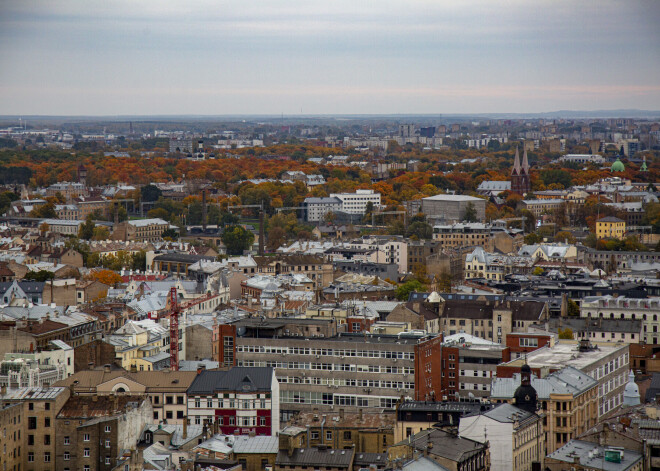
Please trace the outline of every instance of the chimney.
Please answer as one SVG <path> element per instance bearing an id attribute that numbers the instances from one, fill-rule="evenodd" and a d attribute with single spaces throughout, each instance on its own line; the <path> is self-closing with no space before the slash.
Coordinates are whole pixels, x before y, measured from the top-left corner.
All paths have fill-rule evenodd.
<path id="1" fill-rule="evenodd" d="M 103 369 L 104 369 L 104 373 L 110 373 L 111 371 L 111 365 L 109 364 L 104 364 Z"/>
<path id="2" fill-rule="evenodd" d="M 340 408 L 339 411 L 340 418 L 343 420 L 344 418 L 344 412 L 345 412 L 343 408 Z"/>
<path id="3" fill-rule="evenodd" d="M 259 216 L 259 250 L 258 252 L 260 256 L 263 256 L 264 254 L 265 235 L 264 230 L 264 218 L 263 209 L 260 209 Z"/>
<path id="4" fill-rule="evenodd" d="M 186 417 L 184 417 L 183 422 L 183 429 L 182 438 L 185 439 L 187 438 L 187 432 L 188 418 Z"/>
<path id="5" fill-rule="evenodd" d="M 202 192 L 202 227 L 205 231 L 207 224 L 207 205 L 206 196 L 206 192 L 205 188 Z"/>
<path id="6" fill-rule="evenodd" d="M 87 403 L 85 401 L 82 406 L 82 417 L 86 417 L 85 418 L 89 416 L 89 407 Z"/>

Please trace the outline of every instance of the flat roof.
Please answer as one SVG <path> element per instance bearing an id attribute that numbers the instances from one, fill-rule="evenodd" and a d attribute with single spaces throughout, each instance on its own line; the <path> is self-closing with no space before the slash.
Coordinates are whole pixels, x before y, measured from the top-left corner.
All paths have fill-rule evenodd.
<path id="1" fill-rule="evenodd" d="M 543 347 L 528 353 L 526 358 L 528 365 L 532 368 L 538 368 L 549 367 L 559 369 L 570 366 L 581 370 L 601 360 L 608 355 L 616 351 L 627 349 L 627 345 L 596 343 L 592 343 L 596 348 L 591 350 L 582 352 L 578 350 L 579 343 L 574 341 L 567 342 L 558 342 L 552 348 L 548 346 Z M 522 366 L 526 359 L 522 357 L 505 364 L 508 366 Z"/>

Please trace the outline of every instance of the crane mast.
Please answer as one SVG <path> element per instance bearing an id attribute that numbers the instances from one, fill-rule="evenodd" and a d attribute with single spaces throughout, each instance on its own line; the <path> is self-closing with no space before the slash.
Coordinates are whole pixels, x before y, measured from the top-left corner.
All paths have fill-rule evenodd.
<path id="1" fill-rule="evenodd" d="M 179 367 L 178 355 L 179 339 L 179 313 L 180 309 L 177 297 L 177 289 L 173 286 L 170 291 L 170 369 L 173 371 L 178 371 Z"/>

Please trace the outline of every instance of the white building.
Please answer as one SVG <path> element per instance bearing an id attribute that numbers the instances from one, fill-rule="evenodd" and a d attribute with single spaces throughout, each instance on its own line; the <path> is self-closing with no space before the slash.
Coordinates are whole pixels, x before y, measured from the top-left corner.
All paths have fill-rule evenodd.
<path id="1" fill-rule="evenodd" d="M 350 193 L 330 194 L 330 198 L 338 198 L 341 202 L 341 211 L 351 214 L 364 214 L 368 203 L 371 202 L 376 210 L 381 204 L 381 195 L 371 190 L 359 189 L 354 193 Z"/>
<path id="2" fill-rule="evenodd" d="M 325 216 L 329 213 L 342 210 L 342 202 L 339 198 L 331 196 L 332 197 L 309 197 L 304 200 L 303 205 L 305 208 L 305 220 L 309 222 L 320 222 L 324 220 Z"/>

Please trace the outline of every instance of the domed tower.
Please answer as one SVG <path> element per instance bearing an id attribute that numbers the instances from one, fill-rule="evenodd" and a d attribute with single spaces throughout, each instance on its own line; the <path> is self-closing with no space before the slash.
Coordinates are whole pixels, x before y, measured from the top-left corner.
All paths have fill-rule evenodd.
<path id="1" fill-rule="evenodd" d="M 623 398 L 623 406 L 633 406 L 641 404 L 639 388 L 635 381 L 635 376 L 632 369 L 629 374 L 629 381 L 626 385 L 624 389 Z"/>
<path id="2" fill-rule="evenodd" d="M 617 157 L 616 161 L 612 164 L 611 169 L 611 173 L 618 172 L 623 172 L 625 171 L 625 167 L 623 163 L 623 162 Z"/>
<path id="3" fill-rule="evenodd" d="M 536 391 L 531 384 L 531 369 L 528 364 L 524 364 L 521 368 L 521 385 L 516 390 L 514 394 L 514 405 L 519 408 L 532 413 L 536 413 L 537 407 L 537 400 L 538 396 Z"/>

